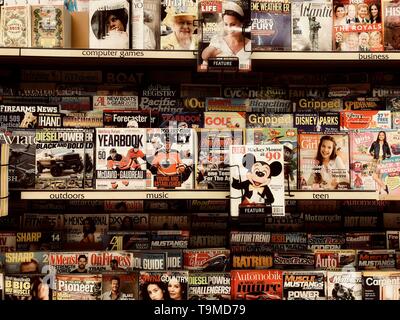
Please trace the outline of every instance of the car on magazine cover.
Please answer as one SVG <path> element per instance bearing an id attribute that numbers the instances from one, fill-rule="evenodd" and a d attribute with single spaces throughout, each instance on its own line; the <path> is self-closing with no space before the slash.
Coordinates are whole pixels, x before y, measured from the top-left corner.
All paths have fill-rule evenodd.
<path id="1" fill-rule="evenodd" d="M 45 154 L 45 156 L 37 161 L 37 172 L 42 173 L 44 169 L 50 169 L 51 176 L 57 177 L 61 175 L 64 170 L 72 169 L 74 172 L 78 173 L 83 170 L 83 164 L 81 156 L 73 151 L 71 152 L 62 153 L 56 154 Z"/>
<path id="2" fill-rule="evenodd" d="M 214 256 L 205 261 L 202 265 L 203 268 L 202 271 L 225 271 L 229 263 L 229 257 L 228 257 L 224 254 L 220 254 L 215 256 Z"/>
<path id="3" fill-rule="evenodd" d="M 275 294 L 272 294 L 268 292 L 264 291 L 253 291 L 255 292 L 251 292 L 242 294 L 238 294 L 237 297 L 238 299 L 249 300 L 281 300 L 281 297 Z"/>

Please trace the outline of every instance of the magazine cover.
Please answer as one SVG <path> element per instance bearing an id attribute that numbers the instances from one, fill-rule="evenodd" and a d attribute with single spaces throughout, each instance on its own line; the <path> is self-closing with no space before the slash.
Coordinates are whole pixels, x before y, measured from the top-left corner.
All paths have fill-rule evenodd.
<path id="1" fill-rule="evenodd" d="M 49 262 L 48 261 L 49 256 L 48 252 L 35 252 L 32 251 L 28 252 L 5 252 L 4 255 L 5 259 L 5 263 L 4 270 L 6 274 L 17 274 L 38 273 L 47 273 L 46 268 Z"/>
<path id="2" fill-rule="evenodd" d="M 196 157 L 195 153 L 196 147 L 196 137 L 194 129 L 186 128 L 156 128 L 147 130 L 147 160 L 150 167 L 151 179 L 150 188 L 165 189 L 194 189 L 194 165 Z"/>
<path id="3" fill-rule="evenodd" d="M 230 231 L 230 244 L 231 248 L 242 245 L 249 246 L 260 244 L 270 244 L 271 240 L 271 233 L 269 232 L 255 231 L 232 231 L 234 230 Z"/>
<path id="4" fill-rule="evenodd" d="M 363 300 L 363 292 L 362 273 L 353 271 L 354 272 L 341 272 L 327 271 L 327 280 L 328 300 Z"/>
<path id="5" fill-rule="evenodd" d="M 400 4 L 398 1 L 384 0 L 382 2 L 382 12 L 384 23 L 384 47 L 385 51 L 400 50 Z"/>
<path id="6" fill-rule="evenodd" d="M 48 255 L 48 263 L 52 271 L 58 274 L 77 273 L 83 273 L 88 274 L 88 268 L 87 270 L 89 252 L 77 251 L 79 252 L 50 252 Z"/>
<path id="7" fill-rule="evenodd" d="M 146 128 L 96 128 L 96 147 L 97 151 L 96 168 L 96 189 L 108 189 L 112 190 L 119 189 L 145 189 L 147 184 L 146 139 Z"/>
<path id="8" fill-rule="evenodd" d="M 378 212 L 367 212 L 363 213 L 355 212 L 353 213 L 344 211 L 343 222 L 343 228 L 350 230 L 371 230 L 371 231 L 379 229 L 383 227 L 383 216 L 382 212 L 376 211 Z M 371 207 L 375 209 L 377 207 Z"/>
<path id="9" fill-rule="evenodd" d="M 188 207 L 192 213 L 207 213 L 212 211 L 214 213 L 223 214 L 227 214 L 229 210 L 229 199 L 218 199 L 214 200 L 210 199 L 198 199 L 200 200 L 195 200 L 191 201 L 188 203 Z"/>
<path id="10" fill-rule="evenodd" d="M 159 50 L 160 48 L 160 18 L 159 20 L 160 14 L 160 1 L 156 0 L 144 0 L 143 3 L 143 47 L 136 49 Z"/>
<path id="11" fill-rule="evenodd" d="M 275 113 L 290 113 L 293 109 L 291 100 L 275 98 L 263 99 L 249 99 L 249 108 L 251 112 L 260 112 L 265 114 L 270 112 Z M 263 93 L 259 94 L 262 96 L 264 91 L 261 91 Z M 265 91 L 269 91 L 266 87 Z M 272 92 L 275 89 L 271 89 Z M 277 96 L 280 97 L 279 93 Z M 266 94 L 268 98 L 268 96 L 270 95 Z"/>
<path id="12" fill-rule="evenodd" d="M 102 201 L 104 212 L 117 213 L 125 213 L 123 212 L 130 213 L 140 213 L 144 212 L 144 200 L 106 200 Z"/>
<path id="13" fill-rule="evenodd" d="M 203 72 L 220 70 L 237 71 L 242 71 L 247 72 L 251 70 L 251 54 L 252 46 L 250 28 L 251 22 L 250 9 L 249 5 L 251 1 L 231 0 L 220 1 L 222 0 L 209 1 L 199 0 L 200 5 L 199 10 L 199 16 L 202 22 L 199 34 L 198 72 Z"/>
<path id="14" fill-rule="evenodd" d="M 284 168 L 285 190 L 293 190 L 297 189 L 297 173 L 298 149 L 297 128 L 284 127 L 282 128 L 264 128 L 246 129 L 246 138 L 245 140 L 247 145 L 260 145 L 279 144 L 283 145 L 284 163 Z"/>
<path id="15" fill-rule="evenodd" d="M 230 253 L 229 249 L 219 249 L 188 249 L 183 251 L 184 263 L 184 268 L 188 270 L 200 271 L 205 272 L 220 272 L 229 270 L 230 262 Z"/>
<path id="16" fill-rule="evenodd" d="M 154 230 L 190 230 L 190 216 L 187 214 L 179 214 L 177 212 L 173 214 L 169 213 L 153 213 L 149 215 L 149 229 Z M 166 207 L 166 211 L 172 210 L 173 211 L 178 211 L 178 208 L 172 208 Z"/>
<path id="17" fill-rule="evenodd" d="M 199 231 L 191 234 L 190 239 L 190 248 L 217 248 L 226 247 L 228 243 L 226 233 L 224 232 L 216 232 L 212 234 L 209 233 L 205 231 Z"/>
<path id="18" fill-rule="evenodd" d="M 139 275 L 139 300 L 188 300 L 188 285 L 189 275 L 188 271 L 170 271 L 148 272 L 141 271 Z"/>
<path id="19" fill-rule="evenodd" d="M 231 282 L 230 273 L 226 272 L 217 272 L 213 273 L 209 272 L 191 272 L 189 275 L 189 289 L 188 300 L 231 300 Z"/>
<path id="20" fill-rule="evenodd" d="M 167 251 L 160 251 L 156 250 L 146 251 L 140 250 L 142 251 L 137 251 L 133 252 L 134 269 L 137 270 L 155 271 L 162 270 L 167 270 Z"/>
<path id="21" fill-rule="evenodd" d="M 4 300 L 4 274 L 2 273 L 0 273 L 0 300 Z M 229 286 L 230 288 L 230 283 Z"/>
<path id="22" fill-rule="evenodd" d="M 22 229 L 25 231 L 62 231 L 64 227 L 64 218 L 62 214 L 58 214 L 32 213 L 25 213 L 22 218 Z"/>
<path id="23" fill-rule="evenodd" d="M 87 12 L 89 9 L 89 0 L 64 0 L 64 5 L 68 10 L 70 12 Z M 49 2 L 49 4 L 51 4 L 51 0 L 41 0 L 41 3 L 45 2 L 43 3 Z"/>
<path id="24" fill-rule="evenodd" d="M 251 33 L 252 41 L 252 48 L 256 51 L 291 51 L 291 2 L 287 0 L 261 0 L 259 1 L 251 0 L 252 9 L 251 13 L 252 25 Z"/>
<path id="25" fill-rule="evenodd" d="M 236 217 L 242 214 L 270 214 L 278 216 L 285 216 L 284 179 L 284 170 L 283 145 L 236 145 L 230 146 L 231 186 L 231 216 Z"/>
<path id="26" fill-rule="evenodd" d="M 105 110 L 138 110 L 138 96 L 134 95 L 122 96 L 115 96 L 117 95 L 109 96 L 104 95 L 102 96 L 93 96 L 93 111 L 100 113 Z"/>
<path id="27" fill-rule="evenodd" d="M 391 110 L 389 106 L 387 106 L 387 99 L 383 98 L 367 96 L 361 97 L 357 97 L 351 96 L 351 92 L 349 88 L 349 93 L 350 97 L 343 97 L 343 110 Z"/>
<path id="28" fill-rule="evenodd" d="M 326 275 L 326 271 L 285 271 L 283 274 L 283 300 L 327 300 Z"/>
<path id="29" fill-rule="evenodd" d="M 328 0 L 314 0 L 310 1 L 292 1 L 292 51 L 332 51 L 332 46 L 331 32 L 332 28 L 332 1 Z"/>
<path id="30" fill-rule="evenodd" d="M 396 268 L 396 255 L 395 250 L 357 250 L 357 270 L 376 270 L 387 269 L 391 270 Z"/>
<path id="31" fill-rule="evenodd" d="M 9 180 L 8 176 L 9 172 L 9 169 L 7 165 L 9 162 L 9 157 L 10 149 L 9 145 L 4 143 L 0 143 L 0 189 L 1 187 L 0 194 L 0 216 L 7 216 L 8 214 L 9 205 L 8 201 L 9 195 L 8 188 L 9 190 Z"/>
<path id="32" fill-rule="evenodd" d="M 45 105 L 6 105 L 0 104 L 0 115 L 2 120 L 0 124 L 0 128 L 5 130 L 10 130 L 15 128 L 28 129 L 40 128 L 61 127 L 62 121 L 62 116 L 59 112 L 59 106 Z"/>
<path id="33" fill-rule="evenodd" d="M 363 300 L 400 300 L 400 272 L 384 272 L 374 271 L 372 272 L 363 272 L 362 276 L 363 284 Z"/>
<path id="34" fill-rule="evenodd" d="M 106 128 L 110 127 L 119 128 L 119 127 L 126 128 L 149 128 L 153 126 L 152 116 L 151 112 L 147 112 L 136 110 L 113 110 L 103 109 L 103 126 Z"/>
<path id="35" fill-rule="evenodd" d="M 318 249 L 314 250 L 315 258 L 315 269 L 321 270 L 344 271 L 354 271 L 356 268 L 356 254 L 355 250 L 328 250 Z"/>
<path id="36" fill-rule="evenodd" d="M 392 230 L 394 229 L 396 230 L 400 230 L 400 215 L 399 213 L 390 211 L 391 212 L 384 212 L 383 215 L 383 228 L 386 229 Z"/>
<path id="37" fill-rule="evenodd" d="M 21 221 L 22 217 L 21 216 L 17 214 L 18 215 L 9 215 L 0 217 L 0 230 L 11 230 L 15 231 L 16 230 L 20 230 L 21 226 Z M 214 213 L 217 215 L 219 215 L 219 213 Z M 218 222 L 217 225 L 218 227 Z"/>
<path id="38" fill-rule="evenodd" d="M 149 214 L 145 213 L 110 213 L 109 216 L 109 231 L 123 231 L 144 230 L 149 230 Z"/>
<path id="39" fill-rule="evenodd" d="M 102 288 L 102 276 L 94 274 L 78 275 L 63 275 L 57 274 L 55 280 L 55 289 L 53 293 L 53 300 L 101 300 Z"/>
<path id="40" fill-rule="evenodd" d="M 138 275 L 135 273 L 111 273 L 113 274 L 106 273 L 102 273 L 102 291 L 101 300 L 138 300 Z"/>
<path id="41" fill-rule="evenodd" d="M 16 251 L 53 251 L 62 249 L 63 243 L 62 233 L 59 231 L 34 231 L 30 232 L 16 232 Z"/>
<path id="42" fill-rule="evenodd" d="M 387 199 L 394 197 L 393 200 L 400 195 L 400 141 L 400 131 L 396 130 L 386 130 L 386 141 L 390 148 L 390 157 L 388 152 L 385 157 L 385 160 L 381 160 L 380 166 L 378 163 L 377 166 L 377 172 L 379 169 L 381 176 L 377 178 L 380 178 L 384 182 L 385 186 L 385 191 L 389 190 L 388 191 Z M 373 153 L 375 159 L 376 149 L 376 143 L 371 153 L 369 154 Z M 387 152 L 387 146 L 384 142 L 385 146 L 385 152 Z M 378 132 L 377 140 L 381 139 Z M 376 180 L 377 184 L 380 183 Z M 379 140 L 378 143 L 380 145 Z"/>
<path id="43" fill-rule="evenodd" d="M 160 22 L 160 46 L 161 50 L 193 50 L 197 49 L 198 35 L 196 24 L 194 22 L 197 18 L 198 9 L 196 0 L 183 0 L 177 1 L 171 0 L 161 1 L 161 3 Z"/>
<path id="44" fill-rule="evenodd" d="M 270 243 L 270 239 L 271 237 L 269 232 L 253 231 L 230 231 L 230 238 L 231 264 L 231 269 L 270 269 L 273 265 L 273 255 Z"/>
<path id="45" fill-rule="evenodd" d="M 78 189 L 84 187 L 85 172 L 86 166 L 90 163 L 85 161 L 87 157 L 85 152 L 87 144 L 86 141 L 87 135 L 83 129 L 45 129 L 36 131 L 36 180 L 35 185 L 36 189 Z"/>
<path id="46" fill-rule="evenodd" d="M 238 270 L 236 271 L 231 271 L 231 296 L 232 300 L 282 300 L 283 279 L 282 275 L 282 271 L 278 270 Z"/>
<path id="47" fill-rule="evenodd" d="M 314 232 L 312 233 L 308 233 L 307 236 L 308 250 L 316 250 L 320 249 L 324 250 L 335 249 L 341 249 L 345 247 L 346 239 L 345 234 L 340 232 L 334 233 L 326 233 Z"/>
<path id="48" fill-rule="evenodd" d="M 150 243 L 151 235 L 149 231 L 112 231 L 107 233 L 107 234 L 104 238 L 104 247 L 107 250 L 149 250 L 151 247 Z"/>
<path id="49" fill-rule="evenodd" d="M 340 112 L 340 130 L 343 131 L 355 130 L 366 129 L 391 129 L 392 122 L 391 117 L 391 111 L 385 110 L 381 110 L 377 111 L 373 110 L 366 110 L 362 111 L 354 110 L 351 111 L 347 110 Z"/>
<path id="50" fill-rule="evenodd" d="M 294 127 L 296 127 L 299 133 L 302 132 L 321 132 L 325 133 L 338 132 L 340 131 L 340 116 L 338 112 L 313 112 L 303 113 L 295 112 L 294 115 Z"/>
<path id="51" fill-rule="evenodd" d="M 160 249 L 163 250 L 166 254 L 166 269 L 169 270 L 182 270 L 184 269 L 183 262 L 184 264 L 183 251 L 182 249 L 170 249 L 164 250 L 166 249 Z"/>
<path id="52" fill-rule="evenodd" d="M 94 251 L 88 253 L 88 262 L 87 267 L 88 273 L 93 274 L 100 274 L 100 273 L 113 271 L 114 272 L 127 272 L 132 271 L 133 267 L 133 256 L 131 252 L 119 251 Z"/>
<path id="53" fill-rule="evenodd" d="M 181 105 L 180 94 L 180 89 L 178 85 L 174 84 L 164 84 L 155 82 L 157 83 L 153 83 L 143 84 L 140 93 L 140 97 L 139 110 L 146 111 L 165 113 L 177 112 L 181 112 L 185 108 Z"/>
<path id="54" fill-rule="evenodd" d="M 5 276 L 4 286 L 5 300 L 31 300 L 35 301 L 40 300 L 52 300 L 52 290 L 46 282 L 46 278 L 42 275 L 36 274 L 17 274 L 10 276 Z"/>
<path id="55" fill-rule="evenodd" d="M 0 232 L 0 253 L 12 252 L 16 251 L 16 233 L 14 232 Z"/>
<path id="56" fill-rule="evenodd" d="M 154 44 L 154 36 L 151 32 L 151 30 L 147 30 L 147 33 L 144 32 L 145 25 L 144 20 L 144 0 L 131 0 L 130 3 L 131 8 L 130 15 L 130 19 L 127 28 L 130 28 L 131 36 L 131 42 L 130 49 L 142 49 L 146 46 L 144 41 L 148 41 Z M 147 38 L 145 39 L 145 35 Z"/>
<path id="57" fill-rule="evenodd" d="M 25 4 L 18 6 L 1 6 L 1 18 L 0 39 L 2 42 L 2 46 L 7 47 L 31 47 L 31 23 L 30 6 Z"/>
<path id="58" fill-rule="evenodd" d="M 85 140 L 84 145 L 85 143 L 84 152 L 84 188 L 88 188 L 89 189 L 93 188 L 94 184 L 94 174 L 95 166 L 94 168 L 95 152 L 95 133 L 94 129 L 84 129 L 85 136 Z"/>
<path id="59" fill-rule="evenodd" d="M 151 231 L 151 249 L 187 249 L 189 244 L 189 237 L 190 233 L 189 231 L 175 230 L 160 230 L 156 231 Z"/>
<path id="60" fill-rule="evenodd" d="M 211 97 L 207 97 L 206 100 L 206 111 L 233 112 L 245 112 L 249 110 L 249 99 L 229 98 Z M 224 92 L 227 91 L 228 88 L 224 88 Z"/>
<path id="61" fill-rule="evenodd" d="M 386 232 L 346 232 L 346 248 L 349 249 L 365 250 L 378 249 L 386 249 Z"/>
<path id="62" fill-rule="evenodd" d="M 330 98 L 317 96 L 311 96 L 309 97 L 302 97 L 292 98 L 294 110 L 297 112 L 303 112 L 307 113 L 312 112 L 338 112 L 343 110 L 343 102 L 341 99 L 333 97 Z"/>
<path id="63" fill-rule="evenodd" d="M 204 122 L 202 118 L 203 118 L 203 114 L 199 112 L 178 112 L 174 113 L 162 113 L 159 125 L 160 128 L 194 128 L 194 129 L 202 127 Z"/>
<path id="64" fill-rule="evenodd" d="M 307 233 L 303 232 L 277 232 L 271 234 L 271 246 L 274 251 L 292 251 L 294 250 L 299 251 L 303 251 L 307 250 Z"/>
<path id="65" fill-rule="evenodd" d="M 246 112 L 246 129 L 251 128 L 263 128 L 267 127 L 272 128 L 289 128 L 293 127 L 293 114 L 289 113 L 274 113 L 270 111 L 266 111 L 262 112 Z"/>
<path id="66" fill-rule="evenodd" d="M 350 137 L 352 151 L 351 162 L 352 188 L 360 190 L 377 190 L 381 197 L 388 197 L 400 194 L 399 181 L 399 174 L 400 169 L 397 165 L 400 155 L 397 148 L 400 142 L 400 133 L 396 130 L 363 130 L 351 132 Z M 384 152 L 380 155 L 380 149 Z"/>
<path id="67" fill-rule="evenodd" d="M 304 216 L 304 224 L 305 230 L 314 231 L 314 230 L 329 231 L 333 231 L 338 229 L 342 227 L 342 217 L 341 213 L 337 211 L 339 207 L 335 201 L 320 201 L 306 200 L 298 201 L 298 209 Z"/>
<path id="68" fill-rule="evenodd" d="M 282 251 L 280 252 L 274 252 L 273 263 L 275 268 L 279 268 L 281 270 L 293 270 L 293 269 L 297 270 L 302 269 L 300 270 L 312 269 L 313 271 L 315 264 L 315 258 L 313 253 L 309 251 Z"/>
<path id="69" fill-rule="evenodd" d="M 363 0 L 355 2 L 348 0 L 333 0 L 333 28 L 332 41 L 333 51 L 383 51 L 383 31 L 381 5 L 380 0 Z"/>
<path id="70" fill-rule="evenodd" d="M 391 249 L 400 250 L 400 231 L 388 230 L 386 232 L 386 240 L 387 244 L 386 247 L 387 249 Z"/>
<path id="71" fill-rule="evenodd" d="M 400 129 L 400 112 L 395 111 L 394 113 L 392 110 L 392 128 L 397 130 Z"/>
<path id="72" fill-rule="evenodd" d="M 264 250 L 264 246 L 255 247 L 257 246 L 246 246 L 245 252 L 236 252 L 241 249 L 240 247 L 232 248 L 233 249 L 231 260 L 231 268 L 236 270 L 243 269 L 259 270 L 270 269 L 274 266 L 273 259 L 273 255 L 272 251 Z"/>
<path id="73" fill-rule="evenodd" d="M 219 112 L 205 111 L 204 114 L 204 128 L 211 129 L 237 129 L 242 128 L 240 129 L 246 128 L 246 112 Z"/>
<path id="74" fill-rule="evenodd" d="M 103 238 L 108 230 L 108 214 L 92 214 L 64 214 L 64 230 L 66 237 L 66 242 L 64 246 L 67 249 L 102 249 Z"/>
<path id="75" fill-rule="evenodd" d="M 89 48 L 106 49 L 129 49 L 130 45 L 129 25 L 130 19 L 130 3 L 126 0 L 98 0 L 89 2 Z"/>
<path id="76" fill-rule="evenodd" d="M 229 213 L 227 212 L 223 213 L 215 212 L 210 213 L 204 212 L 205 213 L 197 212 L 198 213 L 193 212 L 191 216 L 191 225 L 190 230 L 194 231 L 205 230 L 217 230 L 222 231 L 228 229 Z"/>
<path id="77" fill-rule="evenodd" d="M 34 5 L 31 7 L 32 37 L 31 43 L 32 47 L 45 48 L 67 48 L 71 47 L 71 17 L 69 13 L 63 5 Z"/>
<path id="78" fill-rule="evenodd" d="M 329 134 L 331 135 L 318 134 L 300 133 L 299 136 L 299 188 L 305 190 L 343 190 L 350 189 L 349 162 L 349 140 L 347 134 Z"/>
<path id="79" fill-rule="evenodd" d="M 229 165 L 229 145 L 239 145 L 243 144 L 243 133 L 242 129 L 201 129 L 197 130 L 198 152 L 198 159 L 196 165 L 196 189 L 208 189 L 229 190 L 229 185 L 230 170 Z"/>
<path id="80" fill-rule="evenodd" d="M 305 215 L 301 212 L 297 212 L 293 211 L 293 212 L 286 210 L 286 215 L 283 217 L 275 217 L 269 216 L 265 218 L 265 230 L 270 231 L 278 232 L 279 231 L 289 231 L 294 232 L 304 230 L 306 227 L 305 219 Z"/>
<path id="81" fill-rule="evenodd" d="M 10 146 L 9 166 L 8 175 L 9 186 L 10 190 L 15 189 L 33 189 L 35 185 L 35 165 L 36 147 L 35 130 L 13 130 L 12 132 L 1 134 L 5 138 L 9 138 Z"/>
<path id="82" fill-rule="evenodd" d="M 83 128 L 90 128 L 103 127 L 103 116 L 101 113 L 94 111 L 76 111 L 62 110 L 62 127 Z"/>

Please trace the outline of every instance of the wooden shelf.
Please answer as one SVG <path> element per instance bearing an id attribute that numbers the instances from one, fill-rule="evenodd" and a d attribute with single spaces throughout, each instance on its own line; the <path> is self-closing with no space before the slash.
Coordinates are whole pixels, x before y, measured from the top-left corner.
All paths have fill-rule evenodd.
<path id="1" fill-rule="evenodd" d="M 137 200 L 147 200 L 158 199 L 162 200 L 177 199 L 225 199 L 229 196 L 229 192 L 223 191 L 201 190 L 121 190 L 117 191 L 109 190 L 93 190 L 79 191 L 75 190 L 67 191 L 51 191 L 34 190 L 30 191 L 21 191 L 21 199 L 28 200 L 126 200 L 130 199 Z"/>
<path id="2" fill-rule="evenodd" d="M 229 191 L 199 190 L 120 190 L 116 191 L 110 190 L 87 190 L 83 191 L 75 190 L 55 191 L 37 190 L 21 191 L 21 198 L 27 200 L 103 200 L 107 199 L 124 200 L 133 199 L 138 200 L 146 200 L 159 199 L 163 200 L 174 199 L 208 199 L 212 200 L 219 199 L 229 199 Z M 376 191 L 316 191 L 301 190 L 297 191 L 292 191 L 290 195 L 286 193 L 286 200 L 387 200 L 391 201 L 400 200 L 399 197 L 380 196 Z"/>

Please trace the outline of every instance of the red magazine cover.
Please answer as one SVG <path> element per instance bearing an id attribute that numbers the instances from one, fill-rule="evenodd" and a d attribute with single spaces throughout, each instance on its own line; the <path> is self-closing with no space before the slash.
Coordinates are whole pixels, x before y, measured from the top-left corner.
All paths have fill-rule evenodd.
<path id="1" fill-rule="evenodd" d="M 282 300 L 282 271 L 278 270 L 236 270 L 231 272 L 231 292 L 232 300 Z"/>

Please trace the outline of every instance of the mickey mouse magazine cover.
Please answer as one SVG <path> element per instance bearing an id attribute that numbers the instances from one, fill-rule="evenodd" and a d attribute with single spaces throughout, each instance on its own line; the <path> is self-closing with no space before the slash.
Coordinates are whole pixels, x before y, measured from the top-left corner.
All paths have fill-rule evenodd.
<path id="1" fill-rule="evenodd" d="M 230 183 L 231 205 L 231 216 L 247 215 L 251 214 L 281 216 L 285 215 L 284 178 L 283 145 L 232 145 L 230 148 L 230 154 L 231 178 Z"/>

